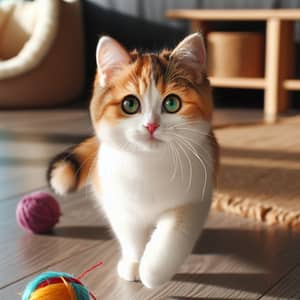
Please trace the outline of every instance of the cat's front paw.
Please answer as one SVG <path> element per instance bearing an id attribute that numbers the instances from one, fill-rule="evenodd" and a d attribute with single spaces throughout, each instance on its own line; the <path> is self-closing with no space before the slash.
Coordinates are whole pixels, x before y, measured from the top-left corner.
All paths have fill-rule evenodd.
<path id="1" fill-rule="evenodd" d="M 121 259 L 118 264 L 117 270 L 118 270 L 119 277 L 128 281 L 136 281 L 140 278 L 138 278 L 139 272 L 138 274 L 139 268 L 139 263 L 137 262 L 128 261 L 124 259 Z"/>
<path id="2" fill-rule="evenodd" d="M 151 267 L 144 262 L 143 261 L 140 265 L 139 271 L 140 279 L 144 286 L 148 288 L 155 288 L 160 286 L 169 281 L 173 275 L 162 267 L 156 270 L 155 269 L 151 269 Z"/>

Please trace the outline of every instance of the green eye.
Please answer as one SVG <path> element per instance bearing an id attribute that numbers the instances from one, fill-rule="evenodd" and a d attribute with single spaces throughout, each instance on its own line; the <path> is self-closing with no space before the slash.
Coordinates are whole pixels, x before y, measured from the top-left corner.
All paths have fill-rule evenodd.
<path id="1" fill-rule="evenodd" d="M 129 95 L 125 97 L 122 102 L 121 105 L 123 111 L 128 114 L 133 114 L 137 113 L 140 109 L 140 103 L 136 96 L 130 95 Z"/>
<path id="2" fill-rule="evenodd" d="M 163 111 L 167 112 L 168 113 L 174 113 L 178 112 L 181 108 L 182 104 L 181 100 L 178 96 L 174 94 L 169 94 L 171 95 L 166 96 L 162 104 L 163 106 Z"/>

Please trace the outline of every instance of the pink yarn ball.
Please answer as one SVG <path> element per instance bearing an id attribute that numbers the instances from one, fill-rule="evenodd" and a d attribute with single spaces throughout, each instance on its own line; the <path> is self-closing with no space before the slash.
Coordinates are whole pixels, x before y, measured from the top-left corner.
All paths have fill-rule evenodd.
<path id="1" fill-rule="evenodd" d="M 34 233 L 45 233 L 50 232 L 53 228 L 58 222 L 61 214 L 59 205 L 57 201 L 54 197 L 49 194 L 45 192 L 35 192 L 30 194 L 23 197 L 20 201 L 17 206 L 16 214 L 17 220 L 19 225 L 27 231 Z"/>

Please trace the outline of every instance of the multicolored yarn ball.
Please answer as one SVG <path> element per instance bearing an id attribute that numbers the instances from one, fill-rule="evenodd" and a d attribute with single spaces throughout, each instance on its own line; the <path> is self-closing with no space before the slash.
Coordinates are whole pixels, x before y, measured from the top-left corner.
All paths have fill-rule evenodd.
<path id="1" fill-rule="evenodd" d="M 17 220 L 19 225 L 27 231 L 34 233 L 45 233 L 50 232 L 58 221 L 61 214 L 59 205 L 57 201 L 54 197 L 49 194 L 45 192 L 35 192 L 30 194 L 23 197 L 18 204 L 17 208 L 16 213 Z"/>
<path id="2" fill-rule="evenodd" d="M 88 300 L 92 299 L 90 294 L 86 287 L 77 279 L 66 273 L 56 272 L 45 272 L 40 275 L 28 284 L 25 290 L 23 295 L 22 300 Z"/>
<path id="3" fill-rule="evenodd" d="M 96 298 L 83 284 L 80 280 L 86 276 L 90 272 L 103 265 L 102 260 L 95 265 L 85 271 L 79 276 L 76 278 L 71 275 L 67 273 L 57 272 L 46 272 L 41 274 L 30 282 L 26 287 L 21 300 L 92 300 L 90 299 L 96 300 Z"/>

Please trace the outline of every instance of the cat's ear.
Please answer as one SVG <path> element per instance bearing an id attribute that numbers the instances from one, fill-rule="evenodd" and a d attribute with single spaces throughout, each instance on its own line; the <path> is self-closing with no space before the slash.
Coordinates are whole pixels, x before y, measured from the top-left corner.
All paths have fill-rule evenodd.
<path id="1" fill-rule="evenodd" d="M 131 59 L 126 49 L 113 38 L 106 36 L 100 38 L 97 46 L 96 55 L 97 66 L 99 82 L 102 87 L 106 86 L 108 82 L 114 73 L 119 70 L 126 65 L 130 63 Z"/>
<path id="2" fill-rule="evenodd" d="M 188 36 L 178 44 L 171 54 L 170 58 L 177 63 L 175 64 L 187 70 L 196 75 L 198 74 L 197 78 L 202 81 L 203 73 L 207 72 L 206 52 L 204 40 L 202 33 L 195 33 Z"/>

